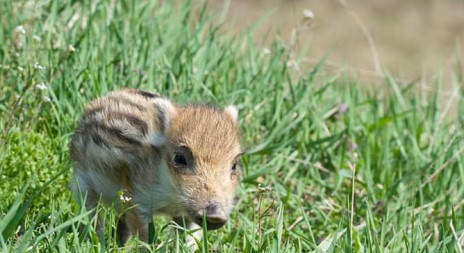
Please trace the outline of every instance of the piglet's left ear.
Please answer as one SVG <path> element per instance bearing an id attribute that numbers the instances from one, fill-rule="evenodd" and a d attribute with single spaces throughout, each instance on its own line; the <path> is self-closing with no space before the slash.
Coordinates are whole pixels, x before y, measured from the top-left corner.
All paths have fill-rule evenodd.
<path id="1" fill-rule="evenodd" d="M 224 108 L 224 112 L 231 117 L 235 124 L 236 123 L 237 125 L 238 117 L 238 110 L 234 105 L 230 105 Z"/>

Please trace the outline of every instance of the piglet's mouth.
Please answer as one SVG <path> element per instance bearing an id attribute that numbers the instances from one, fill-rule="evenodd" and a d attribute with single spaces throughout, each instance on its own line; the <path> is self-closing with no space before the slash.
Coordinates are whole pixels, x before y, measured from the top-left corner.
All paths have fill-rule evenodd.
<path id="1" fill-rule="evenodd" d="M 220 228 L 224 226 L 227 222 L 228 221 L 218 222 L 213 222 L 206 220 L 206 226 L 207 230 L 215 230 Z M 200 226 L 203 227 L 203 218 L 201 217 L 197 217 L 199 218 L 195 218 L 194 222 Z"/>

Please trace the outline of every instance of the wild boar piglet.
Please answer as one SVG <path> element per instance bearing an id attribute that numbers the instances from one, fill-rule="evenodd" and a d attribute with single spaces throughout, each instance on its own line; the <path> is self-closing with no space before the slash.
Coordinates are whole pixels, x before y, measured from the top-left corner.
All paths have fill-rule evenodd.
<path id="1" fill-rule="evenodd" d="M 80 203 L 88 209 L 94 208 L 99 200 L 111 205 L 119 191 L 124 190 L 124 196 L 134 208 L 129 209 L 125 214 L 118 232 L 124 242 L 129 236 L 138 234 L 141 240 L 148 240 L 148 225 L 153 215 L 163 214 L 172 216 L 176 222 L 185 221 L 188 230 L 201 226 L 204 218 L 208 230 L 219 229 L 228 221 L 234 202 L 239 173 L 238 160 L 241 153 L 240 138 L 237 123 L 238 112 L 234 105 L 221 109 L 207 106 L 180 106 L 168 99 L 154 93 L 133 89 L 124 89 L 112 92 L 89 103 L 86 107 L 85 112 L 76 128 L 70 144 L 71 158 L 74 168 L 72 189 Z"/>

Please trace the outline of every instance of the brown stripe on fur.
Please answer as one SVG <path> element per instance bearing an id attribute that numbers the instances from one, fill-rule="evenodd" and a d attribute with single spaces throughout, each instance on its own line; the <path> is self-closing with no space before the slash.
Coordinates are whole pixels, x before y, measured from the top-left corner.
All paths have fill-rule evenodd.
<path id="1" fill-rule="evenodd" d="M 157 93 L 154 93 L 142 90 L 134 89 L 131 88 L 123 90 L 126 91 L 132 94 L 135 94 L 140 95 L 148 99 L 153 99 L 161 97 L 162 96 Z"/>
<path id="2" fill-rule="evenodd" d="M 109 101 L 119 102 L 121 104 L 129 105 L 134 107 L 141 111 L 145 111 L 147 109 L 146 107 L 131 100 L 127 98 L 118 96 L 111 96 L 106 98 Z"/>
<path id="3" fill-rule="evenodd" d="M 110 147 L 106 141 L 101 138 L 101 136 L 94 130 L 92 130 L 90 136 L 91 134 L 92 141 L 97 145 L 101 147 L 105 147 L 106 148 Z"/>
<path id="4" fill-rule="evenodd" d="M 127 113 L 119 112 L 111 112 L 104 116 L 108 119 L 112 119 L 125 120 L 138 129 L 145 136 L 148 132 L 148 127 L 147 123 L 143 120 L 133 115 Z"/>
<path id="5" fill-rule="evenodd" d="M 106 109 L 106 108 L 110 108 L 107 105 L 103 104 L 103 105 L 94 106 L 87 110 L 84 116 L 84 119 L 87 119 L 99 112 L 100 112 Z"/>
<path id="6" fill-rule="evenodd" d="M 102 147 L 112 147 L 105 138 L 101 136 L 101 132 L 109 135 L 117 139 L 121 142 L 137 146 L 142 146 L 142 143 L 139 141 L 129 137 L 123 134 L 122 130 L 115 127 L 105 125 L 93 118 L 86 121 L 82 124 L 83 129 L 89 129 L 91 137 L 94 143 Z"/>
<path id="7" fill-rule="evenodd" d="M 100 129 L 106 133 L 115 137 L 116 138 L 120 139 L 123 142 L 125 142 L 131 145 L 140 146 L 142 146 L 142 143 L 137 140 L 131 138 L 123 134 L 123 133 L 120 129 L 113 127 L 109 127 L 105 125 L 100 125 Z"/>
<path id="8" fill-rule="evenodd" d="M 139 110 L 140 111 L 144 111 L 147 109 L 146 107 L 131 100 L 125 97 L 117 96 L 110 96 L 105 98 L 105 100 L 106 100 L 104 105 L 105 107 L 109 107 L 108 102 L 111 102 L 116 103 L 120 105 L 128 105 L 133 107 Z"/>
<path id="9" fill-rule="evenodd" d="M 148 92 L 140 90 L 139 93 L 141 95 L 147 98 L 152 99 L 158 98 L 161 97 L 159 94 Z"/>
<path id="10" fill-rule="evenodd" d="M 84 116 L 84 118 L 89 118 L 94 115 L 107 109 L 112 109 L 112 107 L 107 105 L 108 104 L 103 104 L 101 105 L 94 106 L 90 108 L 89 108 Z M 136 108 L 140 111 L 144 111 L 145 109 L 146 108 L 142 106 L 132 102 L 130 100 L 123 98 L 112 98 L 111 100 L 117 101 L 115 100 L 122 100 L 120 101 L 124 103 L 119 103 L 119 105 L 126 105 L 131 106 Z"/>

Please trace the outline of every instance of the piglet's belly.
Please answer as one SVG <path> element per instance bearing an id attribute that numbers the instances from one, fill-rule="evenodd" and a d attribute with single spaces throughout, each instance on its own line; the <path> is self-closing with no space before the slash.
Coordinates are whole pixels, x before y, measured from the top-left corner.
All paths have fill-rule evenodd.
<path id="1" fill-rule="evenodd" d="M 102 200 L 107 204 L 111 204 L 115 199 L 114 199 L 119 191 L 123 188 L 121 184 L 108 176 L 97 171 L 87 171 L 79 176 L 86 181 L 88 186 L 87 185 L 88 190 L 94 191 L 97 195 L 101 195 Z"/>

